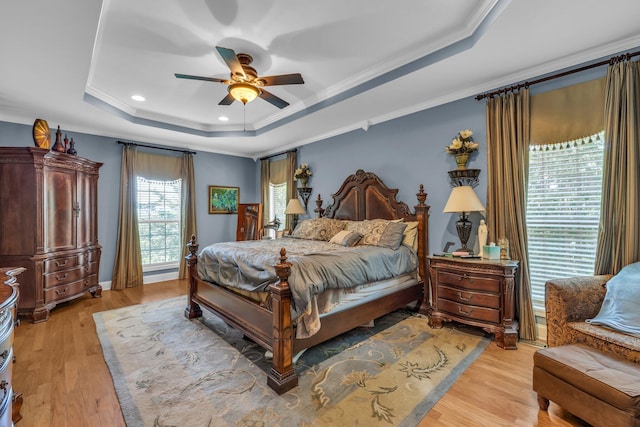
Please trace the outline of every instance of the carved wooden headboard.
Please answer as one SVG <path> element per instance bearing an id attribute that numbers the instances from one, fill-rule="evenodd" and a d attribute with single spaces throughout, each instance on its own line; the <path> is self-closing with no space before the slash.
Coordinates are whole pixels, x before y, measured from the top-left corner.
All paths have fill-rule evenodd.
<path id="1" fill-rule="evenodd" d="M 418 203 L 415 207 L 415 212 L 411 212 L 407 204 L 396 199 L 398 189 L 389 189 L 376 174 L 358 169 L 356 173 L 347 177 L 338 191 L 332 195 L 333 201 L 324 211 L 320 208 L 322 201 L 319 195 L 317 203 L 321 216 L 330 218 L 352 220 L 381 219 L 403 219 L 407 221 L 418 221 L 418 252 L 421 277 L 426 277 L 426 256 L 428 252 L 428 226 L 429 206 L 425 204 L 427 195 L 421 184 L 417 195 Z"/>

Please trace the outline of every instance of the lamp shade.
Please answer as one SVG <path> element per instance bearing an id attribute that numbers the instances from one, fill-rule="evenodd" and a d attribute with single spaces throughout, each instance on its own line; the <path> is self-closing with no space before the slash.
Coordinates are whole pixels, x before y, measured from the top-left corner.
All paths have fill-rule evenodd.
<path id="1" fill-rule="evenodd" d="M 306 211 L 304 207 L 297 197 L 296 199 L 290 199 L 285 210 L 285 214 L 290 215 L 290 214 L 297 215 L 301 215 L 306 214 Z"/>
<path id="2" fill-rule="evenodd" d="M 260 93 L 259 89 L 254 86 L 247 83 L 234 83 L 229 86 L 228 90 L 232 97 L 236 100 L 241 102 L 245 104 L 255 99 Z"/>
<path id="3" fill-rule="evenodd" d="M 448 200 L 443 210 L 444 213 L 465 212 L 484 211 L 485 209 L 482 203 L 471 186 L 457 186 L 452 189 Z"/>

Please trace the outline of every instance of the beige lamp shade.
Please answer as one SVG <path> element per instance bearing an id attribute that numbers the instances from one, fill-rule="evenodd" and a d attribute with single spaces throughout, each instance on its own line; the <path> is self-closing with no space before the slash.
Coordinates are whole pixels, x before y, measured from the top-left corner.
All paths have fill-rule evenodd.
<path id="1" fill-rule="evenodd" d="M 297 197 L 296 199 L 290 199 L 285 210 L 285 214 L 290 215 L 290 214 L 295 215 L 302 215 L 306 214 L 306 211 L 304 207 Z"/>
<path id="2" fill-rule="evenodd" d="M 448 200 L 442 212 L 449 213 L 472 212 L 480 211 L 484 211 L 485 209 L 482 203 L 471 186 L 457 186 L 452 189 Z"/>

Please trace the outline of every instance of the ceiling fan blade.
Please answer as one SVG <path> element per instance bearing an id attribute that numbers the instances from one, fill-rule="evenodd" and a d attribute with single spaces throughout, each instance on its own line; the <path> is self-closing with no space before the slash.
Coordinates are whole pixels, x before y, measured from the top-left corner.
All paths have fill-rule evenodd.
<path id="1" fill-rule="evenodd" d="M 289 103 L 278 97 L 267 91 L 263 89 L 262 89 L 260 94 L 258 96 L 263 99 L 277 107 L 281 109 L 284 108 L 289 105 Z"/>
<path id="2" fill-rule="evenodd" d="M 223 83 L 229 84 L 230 83 L 228 80 L 211 77 L 197 76 L 192 75 L 178 74 L 176 72 L 175 77 L 179 78 L 197 80 L 198 80 Z"/>
<path id="3" fill-rule="evenodd" d="M 246 77 L 244 70 L 241 64 L 238 59 L 234 50 L 222 47 L 216 46 L 216 48 L 222 58 L 230 69 L 233 74 L 238 74 Z"/>
<path id="4" fill-rule="evenodd" d="M 279 75 L 273 76 L 259 77 L 259 80 L 263 81 L 265 86 L 281 85 L 298 84 L 304 84 L 304 81 L 300 73 L 291 74 Z"/>
<path id="5" fill-rule="evenodd" d="M 232 104 L 235 100 L 231 95 L 232 94 L 227 94 L 227 96 L 220 101 L 218 105 L 228 105 Z"/>

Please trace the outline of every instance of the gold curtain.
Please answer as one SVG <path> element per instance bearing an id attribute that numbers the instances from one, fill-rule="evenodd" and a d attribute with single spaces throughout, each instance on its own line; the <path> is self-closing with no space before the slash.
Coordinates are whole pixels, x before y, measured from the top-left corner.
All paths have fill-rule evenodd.
<path id="1" fill-rule="evenodd" d="M 268 218 L 270 210 L 270 202 L 269 198 L 270 192 L 270 159 L 263 159 L 261 162 L 261 177 L 260 181 L 261 195 L 261 201 L 263 208 L 263 222 L 262 226 L 266 225 L 272 219 Z"/>
<path id="2" fill-rule="evenodd" d="M 297 189 L 294 177 L 293 178 L 297 165 L 297 152 L 295 151 L 288 152 L 286 157 L 287 165 L 286 177 L 287 187 L 287 202 L 290 200 L 298 197 Z M 292 231 L 292 227 L 293 223 L 289 215 L 287 215 L 285 228 Z"/>
<path id="3" fill-rule="evenodd" d="M 517 286 L 515 290 L 516 298 L 516 309 L 520 324 L 519 335 L 521 339 L 534 341 L 536 337 L 535 318 L 532 307 L 527 248 L 526 211 L 528 167 L 530 116 L 529 108 L 530 104 L 528 88 L 519 92 L 488 99 L 486 107 L 487 151 L 487 174 L 488 178 L 487 199 L 487 218 L 490 242 L 506 236 L 510 244 L 510 257 L 519 261 Z"/>
<path id="4" fill-rule="evenodd" d="M 638 186 L 640 182 L 640 74 L 638 62 L 626 61 L 610 65 L 607 72 L 605 98 L 605 147 L 603 171 L 603 193 L 601 209 L 601 217 L 595 269 L 595 274 L 616 274 L 623 267 L 640 259 L 640 228 L 638 224 L 638 214 L 640 210 L 640 198 L 638 194 Z"/>
<path id="5" fill-rule="evenodd" d="M 187 152 L 181 157 L 160 155 L 144 152 L 138 152 L 133 145 L 125 145 L 123 149 L 118 233 L 116 247 L 116 253 L 112 278 L 112 289 L 119 290 L 130 287 L 135 287 L 143 284 L 143 277 L 137 214 L 136 180 L 139 175 L 151 180 L 172 181 L 178 179 L 182 180 L 182 196 L 181 217 L 182 227 L 180 239 L 185 243 L 182 250 L 182 256 L 179 263 L 179 278 L 186 278 L 186 266 L 183 260 L 186 255 L 186 243 L 196 231 L 195 183 L 193 161 L 193 154 Z"/>
<path id="6" fill-rule="evenodd" d="M 188 250 L 186 244 L 190 239 L 192 234 L 197 235 L 195 175 L 194 169 L 193 158 L 193 153 L 184 153 L 181 162 L 182 188 L 182 219 L 181 242 L 183 242 L 182 251 L 179 267 L 179 279 L 186 279 L 187 265 L 184 259 L 187 255 Z"/>
<path id="7" fill-rule="evenodd" d="M 602 113 L 606 79 L 601 78 L 569 86 L 531 96 L 530 118 L 531 122 L 530 129 L 530 145 L 543 145 L 569 141 L 596 134 L 604 130 L 604 117 Z"/>
<path id="8" fill-rule="evenodd" d="M 135 165 L 137 154 L 136 147 L 125 145 L 122 152 L 121 173 L 121 183 L 116 251 L 112 276 L 112 290 L 119 290 L 143 284 L 143 274 L 138 229 L 136 194 L 136 182 Z"/>

